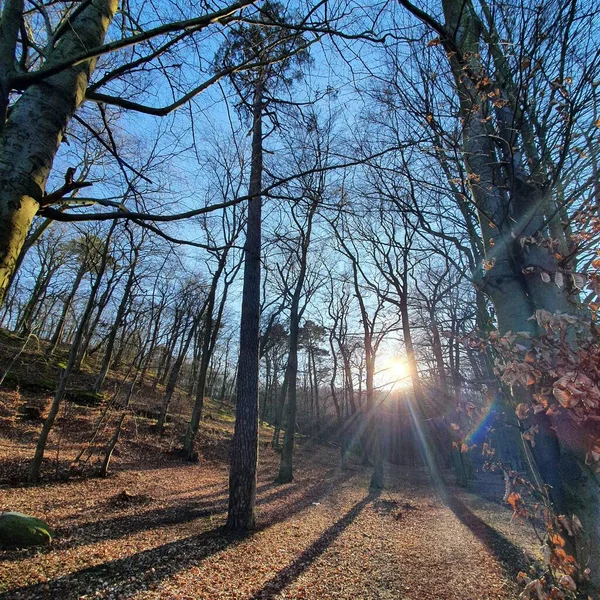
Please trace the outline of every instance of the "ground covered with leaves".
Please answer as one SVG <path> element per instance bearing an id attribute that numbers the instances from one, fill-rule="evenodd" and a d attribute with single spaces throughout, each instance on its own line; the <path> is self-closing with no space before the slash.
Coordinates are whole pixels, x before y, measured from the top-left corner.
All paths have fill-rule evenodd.
<path id="1" fill-rule="evenodd" d="M 81 479 L 29 488 L 17 487 L 1 489 L 1 509 L 17 510 L 43 518 L 56 530 L 56 539 L 48 549 L 0 551 L 0 599 L 17 598 L 255 599 L 280 598 L 345 599 L 476 600 L 517 598 L 519 591 L 513 579 L 535 551 L 535 543 L 525 524 L 510 521 L 510 510 L 454 488 L 433 486 L 424 470 L 388 467 L 386 491 L 376 495 L 368 492 L 369 469 L 356 465 L 340 472 L 336 450 L 305 442 L 299 452 L 295 482 L 280 486 L 273 484 L 279 455 L 268 448 L 261 453 L 257 531 L 243 537 L 232 536 L 223 529 L 227 505 L 227 470 L 223 463 L 206 461 L 196 466 L 173 462 L 119 471 L 108 479 Z"/>

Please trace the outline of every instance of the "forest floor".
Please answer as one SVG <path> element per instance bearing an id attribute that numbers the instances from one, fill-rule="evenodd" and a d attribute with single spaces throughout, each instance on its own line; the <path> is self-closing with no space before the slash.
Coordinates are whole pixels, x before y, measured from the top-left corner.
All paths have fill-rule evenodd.
<path id="1" fill-rule="evenodd" d="M 337 451 L 307 441 L 299 448 L 295 481 L 286 485 L 273 485 L 278 456 L 272 449 L 261 452 L 257 531 L 243 537 L 230 536 L 223 529 L 227 505 L 227 471 L 224 464 L 215 462 L 197 465 L 170 463 L 120 471 L 107 479 L 84 479 L 29 488 L 16 487 L 1 489 L 1 506 L 45 518 L 57 531 L 53 544 L 43 550 L 0 551 L 0 599 L 48 598 L 223 599 L 309 598 L 314 599 L 494 600 L 517 598 L 519 591 L 513 580 L 537 549 L 527 525 L 510 520 L 510 510 L 453 487 L 433 488 L 424 470 L 387 466 L 387 489 L 378 495 L 368 494 L 369 469 L 356 465 L 345 471 L 337 469 Z"/>
<path id="2" fill-rule="evenodd" d="M 8 374 L 0 390 L 0 510 L 16 510 L 46 520 L 55 531 L 55 538 L 47 549 L 0 550 L 0 599 L 219 599 L 255 600 L 277 598 L 358 600 L 367 599 L 422 600 L 509 600 L 519 596 L 514 576 L 538 555 L 537 544 L 529 525 L 512 520 L 509 508 L 482 498 L 495 488 L 492 474 L 479 473 L 475 487 L 482 493 L 475 495 L 451 486 L 433 486 L 425 470 L 386 465 L 386 489 L 376 496 L 368 493 L 370 470 L 356 463 L 341 472 L 337 449 L 305 439 L 299 440 L 294 483 L 274 485 L 279 456 L 269 445 L 274 429 L 261 427 L 257 530 L 246 536 L 233 536 L 224 530 L 227 505 L 227 460 L 234 419 L 231 408 L 208 400 L 199 441 L 200 464 L 182 463 L 176 451 L 188 420 L 189 398 L 180 390 L 171 407 L 171 421 L 161 437 L 154 432 L 155 414 L 165 388 L 144 384 L 136 393 L 131 416 L 127 419 L 107 479 L 94 476 L 120 412 L 110 405 L 110 393 L 97 405 L 85 394 L 95 370 L 91 366 L 74 379 L 69 403 L 65 402 L 49 440 L 40 486 L 27 487 L 23 485 L 36 440 L 59 374 L 62 353 L 49 359 L 35 346 L 21 353 L 17 361 L 11 360 L 23 342 L 0 334 L 0 371 Z M 120 389 L 121 374 L 110 373 L 107 388 Z M 74 472 L 73 462 L 83 449 L 83 456 Z M 95 443 L 88 443 L 97 428 Z"/>

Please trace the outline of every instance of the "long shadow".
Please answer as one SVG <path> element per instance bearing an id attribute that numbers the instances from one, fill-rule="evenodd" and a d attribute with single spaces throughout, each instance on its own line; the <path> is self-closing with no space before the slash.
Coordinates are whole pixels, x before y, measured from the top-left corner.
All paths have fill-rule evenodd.
<path id="1" fill-rule="evenodd" d="M 126 598 L 143 589 L 141 585 L 147 588 L 158 583 L 176 572 L 192 565 L 196 565 L 213 554 L 228 546 L 237 544 L 242 538 L 230 535 L 223 528 L 216 528 L 198 535 L 176 540 L 153 549 L 140 552 L 126 558 L 118 559 L 80 570 L 68 575 L 50 581 L 46 584 L 36 584 L 25 586 L 0 594 L 2 600 L 25 598 L 54 598 L 64 600 L 75 599 L 88 594 L 93 596 L 95 592 L 110 587 L 113 591 L 118 588 L 118 594 L 113 597 Z"/>
<path id="2" fill-rule="evenodd" d="M 203 560 L 228 546 L 235 545 L 248 536 L 233 535 L 221 527 L 194 536 L 178 539 L 163 545 L 125 557 L 80 570 L 70 574 L 51 580 L 44 584 L 34 584 L 17 588 L 0 594 L 0 600 L 16 600 L 22 598 L 56 598 L 62 600 L 71 600 L 87 594 L 92 595 L 97 591 L 110 587 L 114 596 L 121 600 L 129 597 L 143 589 L 147 589 L 174 574 L 192 566 L 196 566 Z M 259 524 L 256 531 L 268 529 L 277 519 L 282 522 L 308 507 L 350 475 L 340 473 L 331 479 L 323 481 L 311 487 L 292 503 L 283 503 L 282 507 L 264 514 L 259 513 Z M 290 492 L 290 487 L 275 493 Z"/>
<path id="3" fill-rule="evenodd" d="M 143 531 L 165 526 L 177 525 L 193 521 L 200 518 L 214 516 L 224 512 L 227 508 L 227 489 L 183 502 L 176 502 L 168 506 L 142 512 L 131 513 L 112 518 L 89 522 L 76 526 L 55 529 L 55 541 L 52 548 L 61 550 L 112 539 L 117 539 Z M 296 487 L 295 483 L 293 488 L 288 487 L 284 490 L 275 490 L 270 494 L 260 497 L 257 502 L 258 505 L 267 504 L 287 495 Z M 273 487 L 271 483 L 258 487 L 258 493 Z"/>
<path id="4" fill-rule="evenodd" d="M 301 496 L 291 503 L 279 503 L 260 511 L 258 516 L 259 520 L 259 526 L 286 520 L 289 515 L 298 512 L 311 505 L 328 494 L 332 490 L 338 487 L 344 482 L 353 477 L 357 473 L 348 471 L 342 471 L 338 469 L 333 469 L 328 472 L 323 480 L 306 488 Z M 288 486 L 277 493 L 273 494 L 271 500 L 288 495 L 292 488 Z M 299 484 L 294 483 L 292 486 L 296 488 Z"/>
<path id="5" fill-rule="evenodd" d="M 464 502 L 455 496 L 449 495 L 446 500 L 448 506 L 459 520 L 468 527 L 471 531 L 499 561 L 507 575 L 513 577 L 520 571 L 526 570 L 531 561 L 531 559 L 526 552 L 476 515 Z"/>
<path id="6" fill-rule="evenodd" d="M 228 491 L 227 482 L 219 484 L 215 484 L 209 487 L 219 487 L 216 490 L 209 493 L 204 494 L 198 499 L 205 500 L 212 498 L 216 498 L 220 496 L 227 495 Z M 274 488 L 275 486 L 272 481 L 267 481 L 257 486 L 257 494 L 259 494 L 266 490 L 270 488 Z"/>
<path id="7" fill-rule="evenodd" d="M 324 531 L 322 535 L 305 550 L 290 564 L 279 572 L 252 596 L 250 600 L 267 600 L 273 598 L 306 571 L 318 557 L 322 555 L 333 543 L 354 521 L 366 506 L 379 496 L 379 492 L 370 494 L 351 508 L 345 515 Z"/>

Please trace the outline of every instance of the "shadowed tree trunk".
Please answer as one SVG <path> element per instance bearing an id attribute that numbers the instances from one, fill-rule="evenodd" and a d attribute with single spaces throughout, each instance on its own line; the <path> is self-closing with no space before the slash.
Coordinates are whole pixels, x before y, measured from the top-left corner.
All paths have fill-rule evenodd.
<path id="1" fill-rule="evenodd" d="M 216 318 L 214 314 L 218 286 L 227 262 L 229 246 L 220 256 L 217 268 L 213 276 L 204 309 L 204 320 L 201 353 L 196 392 L 196 396 L 190 420 L 185 435 L 183 448 L 186 459 L 191 460 L 195 459 L 194 446 L 195 440 L 197 436 L 202 415 L 207 384 L 207 377 L 209 369 L 209 365 L 214 353 L 214 349 L 216 344 L 230 281 L 225 282 L 219 307 Z"/>
<path id="2" fill-rule="evenodd" d="M 319 203 L 320 197 L 319 191 L 313 191 L 313 196 L 310 201 L 306 220 L 305 231 L 300 226 L 301 243 L 299 257 L 299 270 L 294 291 L 292 295 L 290 309 L 289 354 L 286 374 L 287 380 L 287 397 L 284 438 L 279 471 L 276 479 L 277 483 L 287 483 L 293 481 L 293 456 L 296 427 L 297 403 L 298 353 L 300 326 L 300 320 L 307 304 L 300 308 L 300 302 L 304 288 L 307 270 L 308 252 L 312 233 L 313 219 Z M 297 224 L 297 218 L 293 217 Z"/>
<path id="3" fill-rule="evenodd" d="M 240 346 L 237 375 L 236 402 L 236 416 L 231 455 L 229 482 L 229 501 L 227 523 L 229 529 L 237 531 L 253 529 L 255 525 L 255 514 L 258 450 L 258 381 L 259 357 L 261 229 L 263 146 L 262 121 L 263 99 L 263 82 L 259 80 L 255 83 L 252 117 L 252 152 L 246 236 L 244 248 L 244 277 L 242 299 Z"/>

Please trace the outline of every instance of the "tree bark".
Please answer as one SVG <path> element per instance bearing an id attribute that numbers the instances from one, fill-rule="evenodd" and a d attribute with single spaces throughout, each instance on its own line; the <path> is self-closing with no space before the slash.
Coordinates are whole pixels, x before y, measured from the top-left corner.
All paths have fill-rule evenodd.
<path id="1" fill-rule="evenodd" d="M 258 446 L 258 392 L 261 259 L 261 228 L 263 148 L 262 122 L 263 84 L 259 79 L 255 85 L 253 103 L 252 151 L 246 238 L 244 249 L 244 278 L 243 282 L 240 345 L 237 378 L 236 416 L 230 463 L 229 488 L 229 498 L 227 528 L 234 531 L 246 531 L 254 528 L 257 478 Z"/>
<path id="2" fill-rule="evenodd" d="M 89 79 L 96 65 L 96 59 L 90 59 L 26 88 L 8 113 L 2 107 L 1 121 L 8 115 L 0 132 L 0 304 L 4 299 L 6 292 L 33 219 L 43 201 L 46 183 L 55 157 L 67 126 L 77 109 L 84 100 Z M 44 65 L 50 67 L 81 54 L 88 49 L 101 45 L 117 7 L 117 0 L 94 0 L 87 5 L 72 22 L 49 54 Z M 6 100 L 8 91 L 0 81 L 1 96 Z M 4 42 L 6 33 L 3 21 L 1 34 Z"/>

